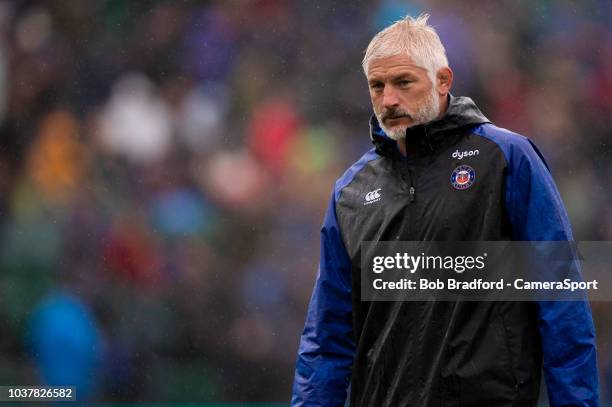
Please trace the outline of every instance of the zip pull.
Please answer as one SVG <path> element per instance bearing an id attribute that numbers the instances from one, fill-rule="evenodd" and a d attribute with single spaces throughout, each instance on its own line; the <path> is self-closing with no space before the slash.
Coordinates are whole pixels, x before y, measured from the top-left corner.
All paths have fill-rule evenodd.
<path id="1" fill-rule="evenodd" d="M 412 186 L 409 188 L 409 192 L 410 200 L 409 198 L 410 203 L 416 202 L 415 201 L 415 190 L 414 186 Z"/>

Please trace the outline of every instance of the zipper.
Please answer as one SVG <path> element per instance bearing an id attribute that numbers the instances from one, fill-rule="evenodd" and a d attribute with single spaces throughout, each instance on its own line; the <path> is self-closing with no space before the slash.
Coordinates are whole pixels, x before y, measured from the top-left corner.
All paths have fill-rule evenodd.
<path id="1" fill-rule="evenodd" d="M 416 189 L 414 185 L 413 174 L 409 167 L 408 169 L 408 165 L 406 162 L 406 169 L 408 173 L 409 181 L 409 202 L 413 204 L 416 200 Z M 432 155 L 434 151 L 433 144 L 432 146 L 427 130 L 427 126 L 423 127 L 425 143 Z M 407 143 L 406 146 L 407 149 Z M 432 157 L 433 159 L 433 154 Z"/>
<path id="2" fill-rule="evenodd" d="M 434 152 L 433 144 L 432 146 L 431 141 L 429 135 L 427 131 L 427 126 L 425 126 L 424 129 L 425 138 L 426 144 L 431 154 L 432 153 Z"/>
<path id="3" fill-rule="evenodd" d="M 410 170 L 407 165 L 407 169 L 409 180 L 409 201 L 410 203 L 414 203 L 416 198 L 416 191 L 413 180 L 413 174 L 411 170 Z"/>
<path id="4" fill-rule="evenodd" d="M 501 322 L 502 332 L 502 337 L 503 337 L 509 363 L 510 376 L 513 382 L 514 391 L 517 392 L 521 383 L 518 379 L 515 372 L 514 363 L 514 358 L 509 341 L 508 334 L 508 329 L 502 314 L 501 315 L 501 311 L 497 311 L 499 312 L 498 316 Z"/>

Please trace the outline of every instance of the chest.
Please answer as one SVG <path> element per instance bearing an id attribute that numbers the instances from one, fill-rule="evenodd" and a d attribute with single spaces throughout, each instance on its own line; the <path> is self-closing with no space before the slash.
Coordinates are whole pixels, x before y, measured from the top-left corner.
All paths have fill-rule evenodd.
<path id="1" fill-rule="evenodd" d="M 503 227 L 504 178 L 506 167 L 503 155 L 497 146 L 480 136 L 464 137 L 458 142 L 412 160 L 393 160 L 383 157 L 373 161 L 358 174 L 351 183 L 342 190 L 337 206 L 337 214 L 344 242 L 350 257 L 357 259 L 359 252 L 359 246 L 362 241 L 391 241 L 398 240 L 411 241 L 434 240 L 497 240 L 504 234 Z"/>

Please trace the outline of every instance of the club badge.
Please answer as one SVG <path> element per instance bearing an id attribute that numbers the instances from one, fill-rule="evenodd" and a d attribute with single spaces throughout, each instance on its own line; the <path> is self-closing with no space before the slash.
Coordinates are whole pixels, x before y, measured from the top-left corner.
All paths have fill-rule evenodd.
<path id="1" fill-rule="evenodd" d="M 450 180 L 452 185 L 455 189 L 462 190 L 468 189 L 475 181 L 475 172 L 473 168 L 467 165 L 461 165 L 456 168 L 452 172 Z"/>

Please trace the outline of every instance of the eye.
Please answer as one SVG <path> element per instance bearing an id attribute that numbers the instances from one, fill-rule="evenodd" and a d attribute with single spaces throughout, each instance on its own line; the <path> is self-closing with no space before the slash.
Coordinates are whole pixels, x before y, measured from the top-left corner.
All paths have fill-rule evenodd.
<path id="1" fill-rule="evenodd" d="M 413 81 L 402 79 L 404 80 L 400 80 L 396 83 L 401 87 L 404 88 L 410 85 Z"/>
<path id="2" fill-rule="evenodd" d="M 383 90 L 384 86 L 382 82 L 375 82 L 370 84 L 370 89 L 376 92 L 379 92 Z"/>

